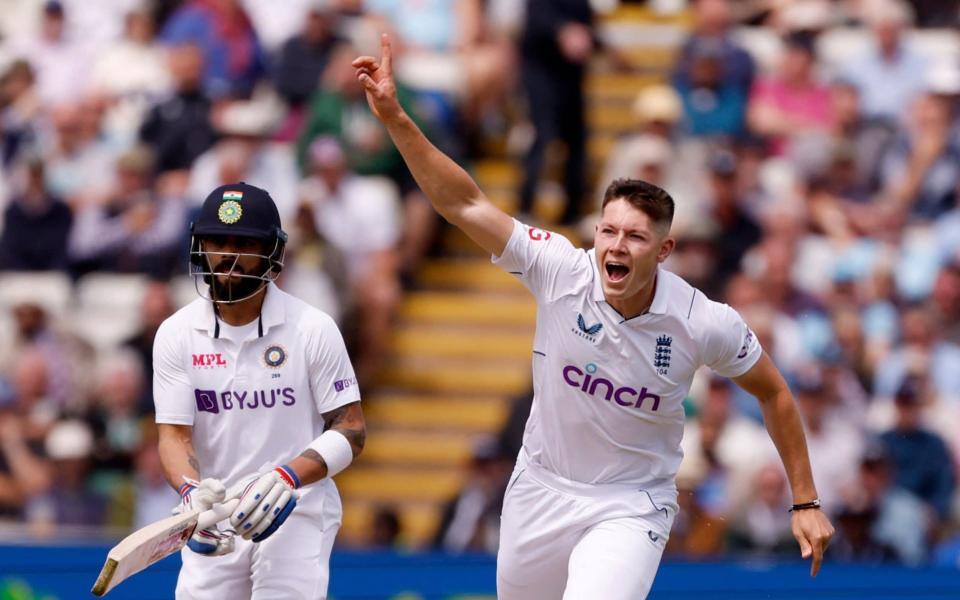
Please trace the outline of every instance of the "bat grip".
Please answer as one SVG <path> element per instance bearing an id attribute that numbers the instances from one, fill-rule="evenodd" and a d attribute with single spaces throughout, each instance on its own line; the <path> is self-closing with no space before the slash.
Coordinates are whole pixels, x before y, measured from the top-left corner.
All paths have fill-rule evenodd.
<path id="1" fill-rule="evenodd" d="M 234 510 L 239 503 L 239 498 L 231 498 L 223 503 L 214 505 L 212 508 L 201 513 L 198 517 L 197 529 L 205 529 L 215 525 L 229 516 Z"/>

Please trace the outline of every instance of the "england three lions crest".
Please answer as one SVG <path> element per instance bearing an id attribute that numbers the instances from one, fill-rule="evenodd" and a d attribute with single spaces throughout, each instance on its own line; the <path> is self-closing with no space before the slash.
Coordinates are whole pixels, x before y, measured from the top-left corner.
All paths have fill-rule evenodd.
<path id="1" fill-rule="evenodd" d="M 666 375 L 670 366 L 671 356 L 672 337 L 665 334 L 657 337 L 654 358 L 654 365 L 657 369 L 657 373 L 661 375 Z"/>

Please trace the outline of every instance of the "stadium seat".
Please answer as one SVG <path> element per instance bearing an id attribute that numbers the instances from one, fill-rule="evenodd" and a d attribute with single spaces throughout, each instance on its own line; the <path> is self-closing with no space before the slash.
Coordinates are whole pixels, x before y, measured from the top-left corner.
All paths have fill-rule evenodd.
<path id="1" fill-rule="evenodd" d="M 0 308 L 6 311 L 16 305 L 29 302 L 42 306 L 50 315 L 60 315 L 70 306 L 73 292 L 69 278 L 65 274 L 58 272 L 10 272 L 0 275 Z"/>
<path id="2" fill-rule="evenodd" d="M 84 276 L 77 284 L 76 307 L 71 313 L 71 328 L 79 335 L 97 348 L 108 349 L 123 341 L 135 333 L 140 323 L 140 312 L 147 281 L 146 276 L 109 274 L 96 273 Z"/>

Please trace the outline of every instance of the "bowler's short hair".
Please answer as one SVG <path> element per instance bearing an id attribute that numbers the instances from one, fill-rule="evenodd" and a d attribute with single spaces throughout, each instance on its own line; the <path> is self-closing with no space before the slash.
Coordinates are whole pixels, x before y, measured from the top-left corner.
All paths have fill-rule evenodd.
<path id="1" fill-rule="evenodd" d="M 671 196 L 663 189 L 655 185 L 639 179 L 621 178 L 613 181 L 606 189 L 602 204 L 602 210 L 612 201 L 620 199 L 626 200 L 634 207 L 643 212 L 649 217 L 656 227 L 669 231 L 674 214 L 674 202 Z"/>

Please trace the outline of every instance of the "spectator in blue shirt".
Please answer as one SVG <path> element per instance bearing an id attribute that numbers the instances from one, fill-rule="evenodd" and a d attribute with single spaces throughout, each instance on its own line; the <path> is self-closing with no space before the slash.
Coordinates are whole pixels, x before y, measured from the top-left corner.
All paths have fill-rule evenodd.
<path id="1" fill-rule="evenodd" d="M 845 71 L 845 78 L 854 83 L 860 92 L 861 110 L 869 118 L 884 118 L 893 121 L 897 120 L 915 96 L 923 92 L 929 61 L 915 52 L 903 39 L 903 30 L 910 25 L 912 14 L 909 6 L 901 0 L 878 0 L 870 4 L 870 11 L 865 17 L 872 31 L 875 46 L 851 63 Z"/>
<path id="2" fill-rule="evenodd" d="M 266 71 L 264 54 L 251 22 L 239 0 L 192 0 L 175 12 L 163 29 L 160 37 L 163 43 L 180 45 L 190 43 L 199 45 L 205 58 L 204 89 L 209 98 L 238 97 L 248 97 L 258 79 Z"/>
<path id="3" fill-rule="evenodd" d="M 921 423 L 923 400 L 920 386 L 921 382 L 914 378 L 907 378 L 895 395 L 896 421 L 894 428 L 882 434 L 880 439 L 894 465 L 894 485 L 909 491 L 929 504 L 940 519 L 948 519 L 952 495 L 955 487 L 953 463 L 945 442 L 937 435 L 923 429 Z"/>

